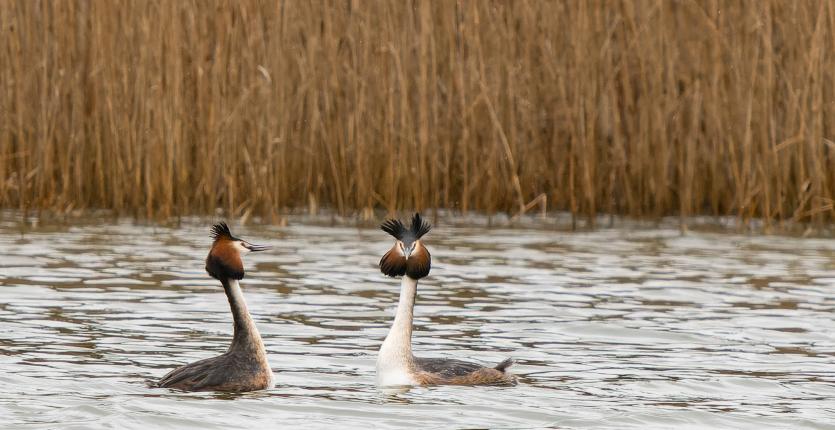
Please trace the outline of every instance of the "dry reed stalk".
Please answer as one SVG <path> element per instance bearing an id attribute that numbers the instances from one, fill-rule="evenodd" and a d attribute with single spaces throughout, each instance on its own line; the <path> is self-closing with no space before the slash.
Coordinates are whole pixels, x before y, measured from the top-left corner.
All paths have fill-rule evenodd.
<path id="1" fill-rule="evenodd" d="M 653 218 L 673 214 L 681 216 L 733 214 L 745 222 L 757 216 L 776 229 L 786 220 L 820 225 L 835 220 L 835 112 L 831 99 L 835 88 L 835 0 L 813 2 L 688 0 L 419 2 L 357 1 L 340 2 L 226 1 L 117 1 L 33 2 L 0 0 L 0 207 L 62 211 L 72 208 L 110 208 L 119 213 L 154 218 L 222 209 L 230 216 L 276 218 L 281 209 L 330 207 L 342 214 L 436 208 L 518 214 L 538 204 L 592 220 L 601 212 Z"/>

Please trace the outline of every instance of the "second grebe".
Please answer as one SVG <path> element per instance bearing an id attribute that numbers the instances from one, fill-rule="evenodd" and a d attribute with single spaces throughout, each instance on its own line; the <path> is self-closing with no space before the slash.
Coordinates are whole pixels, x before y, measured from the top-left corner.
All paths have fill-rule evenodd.
<path id="1" fill-rule="evenodd" d="M 160 387 L 179 389 L 189 391 L 218 391 L 241 392 L 265 389 L 273 386 L 274 375 L 268 363 L 265 348 L 259 333 L 248 311 L 239 283 L 244 276 L 244 270 L 241 255 L 253 251 L 265 251 L 270 246 L 254 245 L 233 236 L 225 223 L 222 222 L 213 226 L 212 231 L 213 244 L 206 260 L 206 271 L 223 285 L 232 311 L 234 323 L 234 333 L 232 342 L 227 352 L 219 356 L 198 361 L 178 368 L 165 375 L 156 385 Z"/>
<path id="2" fill-rule="evenodd" d="M 420 239 L 431 230 L 430 224 L 422 219 L 416 212 L 411 221 L 411 225 L 408 229 L 398 220 L 387 220 L 381 225 L 381 229 L 395 237 L 396 241 L 394 245 L 381 259 L 379 265 L 383 274 L 393 277 L 402 276 L 400 296 L 396 315 L 392 326 L 379 351 L 376 365 L 377 385 L 384 386 L 431 385 L 447 384 L 456 385 L 471 385 L 505 383 L 513 382 L 513 377 L 505 370 L 513 364 L 513 359 L 507 359 L 492 368 L 459 360 L 438 358 L 419 358 L 412 356 L 411 341 L 413 322 L 413 312 L 418 280 L 428 275 L 431 267 L 431 255 Z"/>

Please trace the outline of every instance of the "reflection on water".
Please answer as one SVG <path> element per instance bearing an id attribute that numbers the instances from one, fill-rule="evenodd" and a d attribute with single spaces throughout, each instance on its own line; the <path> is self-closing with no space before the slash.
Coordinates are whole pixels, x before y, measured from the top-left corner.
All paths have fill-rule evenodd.
<path id="1" fill-rule="evenodd" d="M 231 337 L 231 320 L 222 288 L 202 271 L 209 243 L 207 222 L 192 221 L 176 229 L 119 223 L 93 223 L 72 227 L 43 226 L 22 235 L 14 223 L 0 224 L 0 385 L 0 427 L 27 423 L 33 428 L 149 427 L 242 428 L 282 425 L 291 428 L 347 427 L 455 427 L 668 428 L 672 426 L 755 428 L 835 428 L 835 242 L 828 240 L 693 233 L 683 236 L 672 230 L 605 230 L 577 234 L 533 229 L 493 229 L 439 225 L 427 238 L 434 262 L 432 274 L 419 286 L 414 347 L 421 356 L 445 356 L 494 363 L 512 355 L 520 384 L 514 387 L 434 387 L 390 392 L 374 388 L 374 359 L 396 306 L 399 282 L 380 275 L 375 264 L 391 243 L 380 230 L 296 224 L 286 227 L 251 227 L 235 229 L 240 236 L 275 246 L 271 252 L 248 255 L 244 290 L 277 374 L 277 386 L 269 391 L 243 394 L 179 393 L 145 386 L 176 366 L 223 352 Z"/>

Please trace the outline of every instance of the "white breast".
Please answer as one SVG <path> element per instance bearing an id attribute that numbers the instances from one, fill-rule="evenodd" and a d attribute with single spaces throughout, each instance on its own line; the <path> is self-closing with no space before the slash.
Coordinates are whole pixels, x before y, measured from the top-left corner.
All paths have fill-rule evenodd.
<path id="1" fill-rule="evenodd" d="M 393 365 L 383 362 L 378 357 L 376 376 L 376 382 L 378 386 L 407 386 L 418 385 L 409 371 L 402 366 Z"/>

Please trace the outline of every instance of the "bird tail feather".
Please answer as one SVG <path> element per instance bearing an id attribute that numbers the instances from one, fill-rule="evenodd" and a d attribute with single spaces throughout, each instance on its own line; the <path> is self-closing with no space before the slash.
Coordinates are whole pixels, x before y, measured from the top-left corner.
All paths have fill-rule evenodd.
<path id="1" fill-rule="evenodd" d="M 504 372 L 505 370 L 514 364 L 514 360 L 511 358 L 509 358 L 504 360 L 495 366 L 494 369 Z"/>

